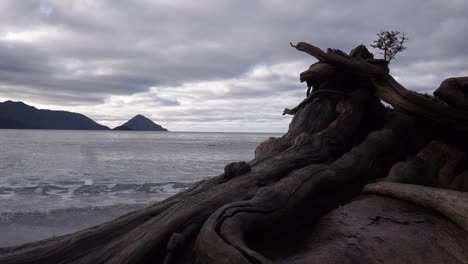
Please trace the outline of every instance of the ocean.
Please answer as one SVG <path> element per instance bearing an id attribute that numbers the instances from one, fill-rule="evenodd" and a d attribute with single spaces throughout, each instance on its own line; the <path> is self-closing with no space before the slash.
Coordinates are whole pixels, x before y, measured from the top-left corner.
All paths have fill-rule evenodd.
<path id="1" fill-rule="evenodd" d="M 91 131 L 32 130 L 0 130 L 0 235 L 0 247 L 7 247 L 72 232 L 104 222 L 130 211 L 143 208 L 149 204 L 160 201 L 189 187 L 196 181 L 221 174 L 225 165 L 230 162 L 248 161 L 254 158 L 255 147 L 261 142 L 271 137 L 278 137 L 282 134 L 250 133 L 211 133 L 177 132 Z"/>

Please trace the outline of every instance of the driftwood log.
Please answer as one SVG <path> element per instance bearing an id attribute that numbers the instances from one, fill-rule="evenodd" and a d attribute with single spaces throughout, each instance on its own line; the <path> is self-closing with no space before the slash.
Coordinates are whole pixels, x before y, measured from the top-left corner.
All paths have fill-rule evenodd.
<path id="1" fill-rule="evenodd" d="M 197 183 L 192 188 L 142 210 L 127 214 L 107 223 L 71 234 L 0 250 L 0 263 L 197 263 L 202 264 L 225 263 L 239 264 L 268 263 L 468 263 L 468 177 L 467 148 L 468 132 L 467 77 L 450 79 L 442 83 L 436 98 L 407 90 L 390 75 L 387 62 L 374 59 L 364 46 L 359 46 L 349 54 L 336 50 L 324 51 L 306 42 L 292 46 L 315 57 L 319 61 L 299 76 L 309 87 L 306 99 L 295 108 L 285 110 L 285 114 L 294 114 L 288 131 L 282 138 L 270 138 L 256 148 L 254 161 L 227 164 L 224 174 Z M 380 100 L 387 102 L 391 107 L 385 107 Z"/>

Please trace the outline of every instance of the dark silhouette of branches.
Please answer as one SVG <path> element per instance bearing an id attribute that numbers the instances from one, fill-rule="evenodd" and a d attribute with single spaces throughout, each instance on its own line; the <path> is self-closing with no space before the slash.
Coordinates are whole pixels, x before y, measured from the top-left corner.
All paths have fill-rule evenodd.
<path id="1" fill-rule="evenodd" d="M 404 45 L 408 39 L 405 33 L 402 33 L 398 31 L 382 31 L 377 34 L 378 39 L 373 41 L 373 44 L 369 45 L 373 48 L 376 49 L 378 54 L 382 54 L 384 56 L 384 60 L 389 61 L 395 58 L 396 54 L 407 49 Z"/>

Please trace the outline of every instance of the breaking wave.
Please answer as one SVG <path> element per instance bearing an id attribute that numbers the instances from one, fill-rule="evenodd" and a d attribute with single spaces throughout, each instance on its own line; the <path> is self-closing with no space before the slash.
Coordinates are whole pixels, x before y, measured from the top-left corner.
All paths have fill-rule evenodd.
<path id="1" fill-rule="evenodd" d="M 179 192 L 191 186 L 194 183 L 186 182 L 175 182 L 155 183 L 133 184 L 111 183 L 93 183 L 90 181 L 66 181 L 53 184 L 44 184 L 24 186 L 0 186 L 0 196 L 27 195 L 60 196 L 83 195 L 127 194 L 132 193 L 163 194 L 171 195 Z"/>

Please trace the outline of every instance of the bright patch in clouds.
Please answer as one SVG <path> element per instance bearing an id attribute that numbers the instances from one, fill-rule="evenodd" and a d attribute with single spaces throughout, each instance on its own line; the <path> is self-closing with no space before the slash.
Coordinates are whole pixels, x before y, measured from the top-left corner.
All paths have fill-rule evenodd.
<path id="1" fill-rule="evenodd" d="M 44 26 L 41 26 L 23 30 L 22 29 L 18 30 L 19 29 L 13 30 L 8 30 L 4 31 L 0 37 L 0 41 L 9 42 L 20 42 L 34 44 L 32 43 L 43 41 L 50 41 L 64 36 L 67 33 L 56 27 Z"/>
<path id="2" fill-rule="evenodd" d="M 170 87 L 152 87 L 146 92 L 136 93 L 129 96 L 111 96 L 103 103 L 92 108 L 79 106 L 65 107 L 58 105 L 40 105 L 45 108 L 58 108 L 66 110 L 81 112 L 93 117 L 99 122 L 110 127 L 114 127 L 120 125 L 130 118 L 137 114 L 142 114 L 167 127 L 171 130 L 180 131 L 232 131 L 281 132 L 286 130 L 291 117 L 281 115 L 283 107 L 291 107 L 301 100 L 305 89 L 302 85 L 291 86 L 291 83 L 297 83 L 297 76 L 287 75 L 280 75 L 283 68 L 303 69 L 307 66 L 300 62 L 289 62 L 270 66 L 262 65 L 261 70 L 257 67 L 237 78 L 202 82 L 192 82 Z M 276 79 L 277 83 L 270 83 L 270 79 Z M 278 93 L 284 94 L 284 97 L 279 97 Z"/>

